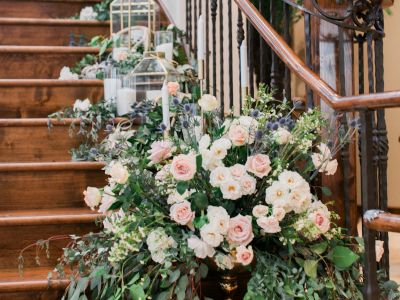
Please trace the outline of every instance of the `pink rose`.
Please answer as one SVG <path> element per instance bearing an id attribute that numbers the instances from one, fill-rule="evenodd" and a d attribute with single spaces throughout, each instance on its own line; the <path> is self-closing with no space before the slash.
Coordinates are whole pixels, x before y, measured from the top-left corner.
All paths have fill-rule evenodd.
<path id="1" fill-rule="evenodd" d="M 243 177 L 246 173 L 246 169 L 244 165 L 238 164 L 236 164 L 231 167 L 230 166 L 230 170 L 232 177 L 233 177 L 238 180 Z"/>
<path id="2" fill-rule="evenodd" d="M 229 243 L 240 246 L 241 245 L 245 246 L 249 244 L 253 240 L 254 236 L 252 229 L 251 216 L 242 216 L 240 214 L 230 220 L 229 225 L 227 237 Z"/>
<path id="3" fill-rule="evenodd" d="M 171 152 L 173 145 L 174 144 L 170 141 L 156 141 L 152 143 L 151 148 L 152 149 L 147 152 L 150 154 L 149 158 L 153 164 L 159 163 L 164 160 L 171 156 Z"/>
<path id="4" fill-rule="evenodd" d="M 241 146 L 245 144 L 245 143 L 249 141 L 249 131 L 244 127 L 240 125 L 231 125 L 228 134 L 229 139 L 231 140 L 233 145 L 237 146 Z"/>
<path id="5" fill-rule="evenodd" d="M 281 227 L 279 226 L 279 222 L 277 218 L 273 216 L 269 216 L 271 217 L 262 217 L 257 220 L 257 224 L 263 229 L 265 233 L 272 233 L 270 234 L 276 233 L 281 231 Z"/>
<path id="6" fill-rule="evenodd" d="M 308 218 L 317 226 L 322 233 L 326 233 L 330 228 L 330 213 L 322 209 L 318 209 L 320 210 L 316 210 L 309 214 Z"/>
<path id="7" fill-rule="evenodd" d="M 174 178 L 179 181 L 187 181 L 191 180 L 194 176 L 196 172 L 196 158 L 194 154 L 181 154 L 175 157 L 174 157 L 172 162 L 170 171 Z"/>
<path id="8" fill-rule="evenodd" d="M 190 224 L 194 218 L 195 214 L 191 209 L 191 203 L 185 200 L 182 202 L 176 203 L 170 207 L 170 215 L 171 219 L 181 225 L 190 225 Z"/>
<path id="9" fill-rule="evenodd" d="M 272 168 L 271 169 L 270 163 L 271 163 L 268 155 L 261 154 L 257 154 L 253 156 L 249 156 L 246 163 L 246 167 L 248 171 L 256 175 L 257 177 L 262 178 L 268 175 Z"/>
<path id="10" fill-rule="evenodd" d="M 245 266 L 250 264 L 253 261 L 254 255 L 253 251 L 251 246 L 250 245 L 247 249 L 245 246 L 240 246 L 236 248 L 236 260 L 239 264 L 240 263 Z"/>
<path id="11" fill-rule="evenodd" d="M 174 96 L 176 96 L 178 91 L 179 91 L 180 87 L 180 84 L 177 82 L 168 82 L 167 86 L 169 94 L 169 95 Z"/>

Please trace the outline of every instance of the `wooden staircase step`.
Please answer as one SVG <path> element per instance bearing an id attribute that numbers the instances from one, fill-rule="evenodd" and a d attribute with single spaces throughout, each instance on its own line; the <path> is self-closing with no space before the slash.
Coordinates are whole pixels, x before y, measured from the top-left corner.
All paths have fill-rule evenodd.
<path id="1" fill-rule="evenodd" d="M 83 192 L 88 186 L 101 187 L 106 184 L 106 177 L 103 170 L 104 164 L 95 162 L 55 162 L 51 163 L 0 163 L 0 189 L 2 192 L 2 201 L 0 201 L 0 211 L 23 210 L 28 210 L 42 208 L 48 209 L 78 207 L 84 207 Z"/>
<path id="2" fill-rule="evenodd" d="M 68 245 L 71 241 L 70 235 L 81 235 L 98 230 L 99 227 L 95 225 L 95 221 L 101 219 L 101 214 L 92 212 L 87 208 L 72 208 L 68 209 L 48 209 L 1 212 L 0 217 L 0 268 L 18 267 L 18 257 L 21 250 L 30 245 L 23 253 L 24 267 L 33 267 L 38 266 L 37 262 L 35 258 L 39 257 L 41 266 L 55 266 L 58 258 L 62 255 L 62 249 Z M 36 246 L 38 241 L 50 238 L 54 236 L 54 240 L 50 241 L 48 251 L 50 255 L 46 258 L 46 251 L 43 247 L 38 251 Z M 18 239 L 14 238 L 18 235 Z"/>
<path id="3" fill-rule="evenodd" d="M 2 66 L 0 69 L 0 79 L 59 79 L 60 71 L 64 66 L 72 67 L 87 54 L 98 54 L 99 49 L 94 47 L 77 47 L 55 46 L 0 46 L 0 63 Z"/>
<path id="4" fill-rule="evenodd" d="M 46 117 L 50 114 L 66 107 L 72 106 L 76 99 L 84 99 L 89 98 L 93 104 L 103 98 L 103 82 L 100 80 L 69 80 L 47 79 L 0 79 L 0 118 L 42 118 Z"/>
<path id="5" fill-rule="evenodd" d="M 0 45 L 27 45 L 68 46 L 70 41 L 70 35 L 73 34 L 75 39 L 75 43 L 78 44 L 81 35 L 86 42 L 90 41 L 92 37 L 99 35 L 108 36 L 110 32 L 110 25 L 109 21 L 102 22 L 96 21 L 85 21 L 69 19 L 51 19 L 29 18 L 4 18 L 0 17 Z"/>
<path id="6" fill-rule="evenodd" d="M 72 123 L 79 127 L 79 119 L 66 119 L 62 121 L 55 120 L 51 120 L 52 128 L 48 128 L 49 119 L 42 118 L 40 119 L 0 119 L 0 163 L 5 162 L 54 162 L 71 161 L 70 149 L 78 147 L 83 140 L 82 136 L 77 136 L 77 130 L 70 136 L 69 129 Z"/>
<path id="7" fill-rule="evenodd" d="M 101 2 L 101 0 L 0 0 L 0 15 L 3 17 L 13 17 L 36 18 L 69 18 L 80 12 L 83 7 L 92 6 L 97 3 Z"/>

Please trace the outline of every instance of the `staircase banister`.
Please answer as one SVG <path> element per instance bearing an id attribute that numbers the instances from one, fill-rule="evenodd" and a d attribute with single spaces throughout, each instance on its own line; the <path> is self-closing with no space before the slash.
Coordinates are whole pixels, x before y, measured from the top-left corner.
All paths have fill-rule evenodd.
<path id="1" fill-rule="evenodd" d="M 400 214 L 392 214 L 387 212 L 371 210 L 366 212 L 364 215 L 364 223 L 367 228 L 377 231 L 384 232 L 400 232 Z"/>
<path id="2" fill-rule="evenodd" d="M 358 95 L 354 96 L 340 96 L 323 80 L 305 64 L 299 56 L 295 54 L 288 44 L 284 40 L 265 19 L 253 4 L 248 0 L 234 0 L 239 8 L 270 47 L 291 70 L 294 74 L 300 78 L 331 107 L 336 110 L 349 111 L 364 109 L 372 109 L 394 107 L 400 107 L 400 91 L 395 91 L 379 93 Z"/>

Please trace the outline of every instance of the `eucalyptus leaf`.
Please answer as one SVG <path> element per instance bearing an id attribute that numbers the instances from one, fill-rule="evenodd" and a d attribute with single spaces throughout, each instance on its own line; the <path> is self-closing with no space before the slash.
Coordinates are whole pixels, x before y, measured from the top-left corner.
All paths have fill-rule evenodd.
<path id="1" fill-rule="evenodd" d="M 304 265 L 304 270 L 306 274 L 310 277 L 314 279 L 317 277 L 317 273 L 318 261 L 316 260 L 305 260 Z"/>

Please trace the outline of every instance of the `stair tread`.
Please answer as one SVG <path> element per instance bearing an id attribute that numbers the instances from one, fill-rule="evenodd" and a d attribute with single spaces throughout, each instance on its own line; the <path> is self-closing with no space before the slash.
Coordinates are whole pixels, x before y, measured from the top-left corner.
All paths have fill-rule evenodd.
<path id="1" fill-rule="evenodd" d="M 35 290 L 56 289 L 65 289 L 69 283 L 69 281 L 67 278 L 59 279 L 53 279 L 49 282 L 47 278 L 49 273 L 55 270 L 48 267 L 36 267 L 34 268 L 24 268 L 23 273 L 19 275 L 19 271 L 15 268 L 9 269 L 0 269 L 0 292 L 27 291 Z"/>
<path id="2" fill-rule="evenodd" d="M 29 86 L 27 87 L 34 86 L 99 86 L 103 86 L 103 80 L 91 79 L 68 80 L 52 79 L 0 79 L 0 87 L 16 87 Z"/>
<path id="3" fill-rule="evenodd" d="M 88 53 L 97 54 L 100 48 L 96 47 L 66 46 L 26 46 L 0 45 L 0 53 Z"/>
<path id="4" fill-rule="evenodd" d="M 0 25 L 29 25 L 38 26 L 42 25 L 61 26 L 102 26 L 106 27 L 110 26 L 110 22 L 108 21 L 87 20 L 67 19 L 43 18 L 29 18 L 7 17 L 0 17 Z"/>
<path id="5" fill-rule="evenodd" d="M 7 211 L 0 211 L 0 226 L 10 226 L 33 225 L 61 224 L 72 223 L 91 223 L 103 215 L 84 207 L 73 207 L 69 208 L 40 209 L 38 209 Z"/>
<path id="6" fill-rule="evenodd" d="M 73 170 L 99 170 L 103 168 L 106 164 L 100 162 L 76 161 L 67 161 L 63 162 L 24 162 L 0 163 L 0 172 L 15 171 L 44 171 Z"/>

